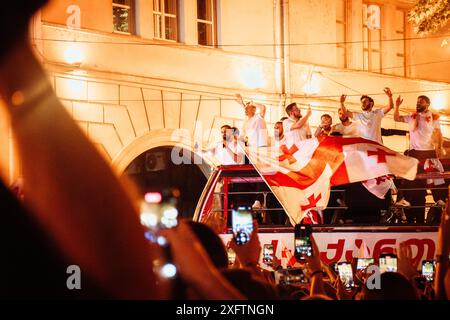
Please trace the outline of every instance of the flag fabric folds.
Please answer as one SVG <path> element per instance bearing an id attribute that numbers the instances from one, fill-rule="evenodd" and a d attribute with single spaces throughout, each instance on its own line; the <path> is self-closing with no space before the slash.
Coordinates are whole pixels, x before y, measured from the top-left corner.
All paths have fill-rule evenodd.
<path id="1" fill-rule="evenodd" d="M 393 175 L 411 180 L 416 177 L 418 160 L 393 151 L 379 143 L 361 138 L 349 137 L 327 136 L 309 139 L 290 145 L 280 144 L 265 148 L 247 148 L 246 153 L 252 163 L 272 190 L 284 208 L 293 225 L 300 223 L 307 213 L 311 210 L 322 210 L 327 206 L 332 186 L 365 181 L 378 178 L 388 175 Z"/>

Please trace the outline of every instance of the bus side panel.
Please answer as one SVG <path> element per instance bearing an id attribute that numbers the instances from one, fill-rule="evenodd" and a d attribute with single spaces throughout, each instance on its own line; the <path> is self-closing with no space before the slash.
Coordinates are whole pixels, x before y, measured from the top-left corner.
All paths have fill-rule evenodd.
<path id="1" fill-rule="evenodd" d="M 382 253 L 392 253 L 396 252 L 398 247 L 401 242 L 405 242 L 411 246 L 413 255 L 413 259 L 419 260 L 417 261 L 434 259 L 436 254 L 437 238 L 437 232 L 317 232 L 312 234 L 319 248 L 321 260 L 327 264 L 345 261 L 351 261 L 352 258 L 365 257 L 372 257 L 377 258 Z M 294 233 L 259 233 L 261 248 L 265 244 L 273 244 L 275 253 L 278 259 L 282 259 L 282 251 L 286 249 L 291 252 L 286 254 L 288 259 L 294 252 Z M 221 234 L 220 236 L 225 244 L 232 238 L 232 234 Z M 261 266 L 264 266 L 262 262 L 262 254 L 260 260 Z"/>

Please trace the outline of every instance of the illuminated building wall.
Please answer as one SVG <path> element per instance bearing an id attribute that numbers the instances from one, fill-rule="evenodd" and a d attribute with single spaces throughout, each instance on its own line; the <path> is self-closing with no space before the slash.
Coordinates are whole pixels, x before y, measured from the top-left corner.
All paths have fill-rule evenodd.
<path id="1" fill-rule="evenodd" d="M 433 106 L 441 111 L 444 135 L 450 137 L 447 105 L 449 101 L 450 63 L 433 63 L 449 59 L 450 45 L 445 45 L 444 38 L 417 39 L 404 15 L 414 1 L 377 1 L 379 15 L 373 15 L 371 21 L 364 18 L 368 10 L 373 14 L 372 3 L 360 0 L 176 0 L 171 1 L 149 0 L 94 0 L 54 0 L 36 17 L 32 29 L 33 42 L 49 74 L 49 79 L 68 110 L 109 161 L 121 170 L 135 157 L 149 148 L 173 144 L 172 137 L 175 129 L 186 129 L 183 142 L 187 148 L 204 147 L 217 137 L 219 127 L 224 124 L 241 126 L 244 119 L 243 109 L 232 99 L 237 92 L 268 105 L 267 121 L 271 136 L 274 123 L 285 114 L 283 106 L 293 101 L 313 105 L 312 128 L 318 125 L 321 113 L 330 113 L 336 123 L 339 96 L 343 93 L 349 94 L 348 105 L 352 110 L 359 110 L 359 95 L 372 93 L 378 107 L 388 102 L 382 90 L 387 85 L 395 92 L 403 92 L 405 111 L 414 107 L 417 92 L 423 92 L 432 98 Z M 404 137 L 389 137 L 384 140 L 389 147 L 402 151 L 408 147 Z M 392 113 L 383 120 L 383 127 L 406 129 L 403 125 L 394 123 Z M 411 39 L 406 41 L 391 41 L 402 38 Z M 443 30 L 442 35 L 450 32 Z"/>

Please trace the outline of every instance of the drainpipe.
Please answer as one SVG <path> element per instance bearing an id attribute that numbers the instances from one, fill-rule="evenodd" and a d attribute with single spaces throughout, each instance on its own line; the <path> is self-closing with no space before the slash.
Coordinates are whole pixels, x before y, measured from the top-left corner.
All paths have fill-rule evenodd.
<path id="1" fill-rule="evenodd" d="M 286 98 L 290 99 L 291 94 L 290 81 L 290 48 L 289 43 L 290 45 L 289 30 L 289 0 L 281 0 L 281 40 L 283 45 L 281 46 L 282 50 L 283 71 L 282 82 L 282 87 L 283 85 L 282 92 L 286 100 Z"/>

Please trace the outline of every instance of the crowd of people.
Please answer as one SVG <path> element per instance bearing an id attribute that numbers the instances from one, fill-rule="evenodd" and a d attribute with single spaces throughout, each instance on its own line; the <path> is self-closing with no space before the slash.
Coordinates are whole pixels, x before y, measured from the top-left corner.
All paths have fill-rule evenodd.
<path id="1" fill-rule="evenodd" d="M 220 238 L 206 225 L 181 220 L 176 228 L 160 230 L 158 234 L 170 243 L 170 256 L 166 247 L 146 240 L 143 235 L 145 230 L 139 220 L 138 198 L 131 184 L 119 179 L 61 104 L 48 80 L 45 72 L 28 42 L 27 29 L 30 17 L 46 1 L 24 0 L 10 3 L 9 11 L 2 11 L 0 21 L 16 27 L 0 34 L 0 92 L 11 121 L 23 167 L 25 202 L 21 201 L 0 182 L 0 201 L 2 208 L 2 228 L 0 245 L 3 258 L 0 268 L 0 297 L 4 299 L 31 298 L 41 299 L 50 298 L 64 299 L 93 298 L 136 299 L 167 299 L 174 298 L 197 299 L 308 299 L 319 300 L 359 298 L 364 299 L 399 299 L 442 298 L 450 297 L 450 273 L 447 268 L 450 248 L 450 229 L 449 208 L 443 209 L 438 241 L 437 269 L 434 285 L 428 286 L 417 280 L 415 268 L 407 249 L 399 251 L 399 272 L 381 274 L 381 289 L 371 290 L 365 285 L 366 274 L 358 277 L 359 291 L 345 291 L 341 281 L 320 259 L 316 245 L 305 266 L 306 284 L 275 284 L 274 272 L 261 269 L 258 263 L 261 249 L 256 225 L 248 243 L 239 247 L 233 240 L 228 244 L 236 252 L 236 259 L 231 269 L 228 264 L 227 251 Z M 81 290 L 70 290 L 67 285 L 67 267 L 75 265 L 83 272 Z M 168 259 L 176 266 L 177 276 L 169 279 L 156 272 L 161 264 Z M 293 123 L 286 131 L 304 127 L 297 108 L 291 107 L 287 123 Z M 428 124 L 420 115 L 411 122 L 420 126 Z M 258 117 L 251 125 L 257 127 L 261 122 Z M 253 117 L 252 110 L 247 115 Z"/>

